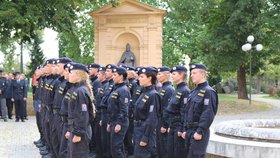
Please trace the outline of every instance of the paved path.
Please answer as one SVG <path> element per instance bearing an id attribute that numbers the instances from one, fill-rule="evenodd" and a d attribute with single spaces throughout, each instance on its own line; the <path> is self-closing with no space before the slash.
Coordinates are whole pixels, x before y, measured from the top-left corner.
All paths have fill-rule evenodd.
<path id="1" fill-rule="evenodd" d="M 3 119 L 0 119 L 0 158 L 40 158 L 39 150 L 33 145 L 33 141 L 38 139 L 39 137 L 38 131 L 35 120 L 35 117 L 29 117 L 29 120 L 26 120 L 26 122 L 15 122 L 15 120 L 8 120 L 8 122 L 4 122 Z"/>
<path id="2" fill-rule="evenodd" d="M 264 98 L 262 97 L 267 95 L 252 95 L 252 100 L 264 102 L 268 103 L 268 104 L 272 105 L 272 108 L 266 111 L 259 112 L 253 113 L 246 113 L 235 115 L 222 115 L 216 116 L 214 121 L 212 125 L 212 127 L 216 124 L 223 121 L 232 120 L 250 119 L 267 119 L 280 118 L 280 99 L 274 99 Z"/>

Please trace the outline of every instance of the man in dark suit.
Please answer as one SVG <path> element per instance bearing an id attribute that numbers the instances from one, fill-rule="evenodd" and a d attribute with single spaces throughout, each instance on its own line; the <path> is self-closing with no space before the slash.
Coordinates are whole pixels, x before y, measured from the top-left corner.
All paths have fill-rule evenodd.
<path id="1" fill-rule="evenodd" d="M 7 85 L 6 87 L 7 81 L 7 80 L 5 76 L 4 77 L 3 72 L 4 71 L 0 70 L 0 108 L 2 116 L 2 117 L 6 123 L 7 121 L 7 113 L 6 98 L 6 93 Z"/>
<path id="2" fill-rule="evenodd" d="M 24 106 L 27 96 L 27 90 L 26 85 L 24 80 L 20 80 L 20 74 L 21 73 L 17 72 L 15 74 L 14 72 L 15 79 L 12 83 L 12 100 L 15 104 L 16 122 L 18 122 L 20 118 L 23 123 L 24 121 Z"/>

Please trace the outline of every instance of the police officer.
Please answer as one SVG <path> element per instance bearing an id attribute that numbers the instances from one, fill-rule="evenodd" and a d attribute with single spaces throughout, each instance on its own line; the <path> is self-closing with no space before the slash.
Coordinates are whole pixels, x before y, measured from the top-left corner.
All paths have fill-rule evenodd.
<path id="1" fill-rule="evenodd" d="M 5 122 L 7 122 L 7 118 L 8 114 L 6 103 L 6 96 L 7 84 L 7 80 L 5 76 L 3 74 L 3 70 L 0 70 L 0 108 L 2 116 L 2 118 L 3 118 Z"/>
<path id="2" fill-rule="evenodd" d="M 71 64 L 72 63 L 69 63 L 64 65 L 64 70 L 63 74 L 65 81 L 66 79 L 65 87 L 62 89 L 64 90 L 60 89 L 59 93 L 63 92 L 62 93 L 63 97 L 62 98 L 61 104 L 61 108 L 59 112 L 61 118 L 62 124 L 62 131 L 61 135 L 62 135 L 60 139 L 59 158 L 67 158 L 68 154 L 67 146 L 68 142 L 68 140 L 66 137 L 67 135 L 69 136 L 70 135 L 68 121 L 68 104 L 71 98 L 71 96 L 75 88 L 69 81 L 69 71 Z M 68 130 L 68 134 L 67 133 Z"/>
<path id="3" fill-rule="evenodd" d="M 69 141 L 68 146 L 68 158 L 88 158 L 89 150 L 89 144 L 92 134 L 90 123 L 93 119 L 93 105 L 92 103 L 93 99 L 93 95 L 89 79 L 87 66 L 77 63 L 72 63 L 70 67 L 69 82 L 72 83 L 75 88 L 71 96 L 70 103 L 69 101 L 68 117 L 69 129 L 70 135 L 66 135 Z"/>
<path id="4" fill-rule="evenodd" d="M 139 98 L 136 102 L 134 110 L 134 119 L 135 117 L 134 126 L 134 140 L 135 144 L 134 157 L 137 158 L 143 158 L 143 157 L 147 158 L 156 156 L 156 129 L 158 121 L 159 108 L 160 104 L 160 97 L 155 89 L 156 79 L 156 69 L 149 67 L 144 67 L 138 71 L 139 77 L 139 81 L 140 85 L 144 87 L 143 93 L 141 94 Z"/>
<path id="5" fill-rule="evenodd" d="M 93 63 L 88 65 L 89 74 L 91 83 L 94 96 L 96 96 L 98 92 L 98 90 L 101 85 L 100 81 L 98 79 L 98 73 L 100 66 L 99 64 Z M 90 154 L 89 154 L 92 158 L 94 155 L 95 150 L 96 152 L 96 146 L 94 138 L 95 133 L 94 132 L 95 126 L 99 126 L 99 122 L 95 122 L 98 120 L 95 119 L 91 124 L 92 130 L 93 132 L 90 144 Z M 94 104 L 96 104 L 95 101 L 94 99 Z"/>
<path id="6" fill-rule="evenodd" d="M 168 145 L 167 147 L 168 134 L 167 129 L 168 131 L 168 117 L 166 117 L 167 115 L 162 114 L 165 113 L 166 113 L 166 109 L 171 97 L 174 92 L 174 89 L 171 82 L 169 80 L 171 75 L 170 74 L 170 68 L 166 66 L 158 67 L 157 80 L 161 85 L 161 86 L 158 90 L 158 92 L 161 97 L 160 118 L 157 130 L 157 147 L 158 157 L 163 158 L 167 158 L 168 156 L 168 151 L 167 153 Z"/>
<path id="7" fill-rule="evenodd" d="M 9 73 L 7 77 L 7 82 L 6 97 L 6 101 L 8 113 L 8 118 L 11 119 L 12 119 L 12 117 L 13 113 L 12 115 L 13 107 L 14 103 L 11 101 L 12 95 L 12 82 L 14 78 L 13 74 L 11 73 Z"/>
<path id="8" fill-rule="evenodd" d="M 20 118 L 23 123 L 24 121 L 24 105 L 24 101 L 26 101 L 27 95 L 27 90 L 25 85 L 25 81 L 24 80 L 20 80 L 20 74 L 21 73 L 17 72 L 15 74 L 15 79 L 12 84 L 12 98 L 11 100 L 15 103 L 16 121 L 18 123 Z"/>
<path id="9" fill-rule="evenodd" d="M 60 112 L 62 100 L 64 95 L 63 92 L 67 82 L 64 77 L 63 75 L 64 71 L 64 68 L 65 64 L 72 62 L 72 60 L 66 57 L 63 57 L 56 60 L 56 72 L 57 76 L 55 80 L 54 80 L 52 84 L 53 86 L 53 92 L 50 97 L 53 98 L 53 103 L 52 108 L 53 116 L 51 130 L 52 130 L 51 134 L 51 138 L 52 146 L 55 156 L 55 157 L 59 157 L 60 142 L 62 135 L 61 136 L 62 130 L 61 132 L 62 126 L 63 123 L 62 123 L 60 115 Z"/>
<path id="10" fill-rule="evenodd" d="M 116 65 L 111 64 L 107 64 L 109 65 L 106 65 L 106 72 L 105 70 L 106 79 L 107 79 L 109 83 L 105 90 L 104 95 L 101 102 L 102 114 L 101 115 L 102 120 L 101 122 L 102 130 L 101 134 L 103 153 L 103 157 L 109 158 L 111 157 L 110 140 L 110 133 L 107 132 L 107 123 L 109 118 L 108 117 L 107 107 L 108 103 L 108 99 L 110 95 L 113 90 L 114 86 L 113 76 L 113 72 L 112 70 L 116 68 Z"/>
<path id="11" fill-rule="evenodd" d="M 98 90 L 98 92 L 96 96 L 95 95 L 95 99 L 96 113 L 95 122 L 99 122 L 97 123 L 99 124 L 95 125 L 94 134 L 94 139 L 96 147 L 95 150 L 96 158 L 101 158 L 103 152 L 101 134 L 101 101 L 104 95 L 105 89 L 108 85 L 109 84 L 105 74 L 106 68 L 104 67 L 100 67 L 98 73 L 98 80 L 100 81 L 101 85 Z"/>
<path id="12" fill-rule="evenodd" d="M 110 132 L 110 139 L 111 153 L 113 158 L 125 158 L 126 156 L 124 148 L 124 143 L 123 143 L 125 135 L 127 131 L 129 123 L 128 118 L 128 107 L 130 99 L 130 92 L 125 82 L 127 79 L 127 73 L 125 68 L 121 67 L 116 67 L 113 71 L 113 79 L 115 84 L 114 89 L 110 95 L 108 99 L 108 105 L 109 121 L 107 125 L 107 131 Z"/>
<path id="13" fill-rule="evenodd" d="M 186 139 L 186 143 L 189 150 L 188 158 L 205 158 L 206 149 L 208 144 L 210 132 L 209 129 L 212 123 L 217 112 L 218 104 L 218 97 L 216 91 L 210 87 L 206 79 L 207 73 L 207 69 L 205 65 L 201 64 L 195 64 L 190 67 L 191 72 L 191 76 L 192 82 L 197 86 L 191 93 L 188 100 L 186 109 L 185 114 L 184 123 L 186 131 L 182 136 Z"/>
<path id="14" fill-rule="evenodd" d="M 168 141 L 168 157 L 171 158 L 181 158 L 186 157 L 187 151 L 185 147 L 185 142 L 183 138 L 182 137 L 183 130 L 184 110 L 185 104 L 187 103 L 187 99 L 190 91 L 185 81 L 187 77 L 187 69 L 183 66 L 174 66 L 171 70 L 173 83 L 176 85 L 176 89 L 172 95 L 167 107 L 165 111 L 166 111 L 167 116 L 163 116 L 168 118 L 169 122 Z"/>

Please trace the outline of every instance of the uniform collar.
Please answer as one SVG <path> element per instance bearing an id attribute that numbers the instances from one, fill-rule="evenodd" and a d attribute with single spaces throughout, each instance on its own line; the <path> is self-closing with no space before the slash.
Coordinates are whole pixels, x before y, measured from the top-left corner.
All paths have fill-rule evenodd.
<path id="1" fill-rule="evenodd" d="M 81 82 L 74 83 L 72 84 L 76 87 L 80 87 L 79 86 L 87 84 L 84 82 L 86 81 L 79 81 Z"/>
<path id="2" fill-rule="evenodd" d="M 126 83 L 124 82 L 122 83 L 115 84 L 116 88 L 120 87 L 124 85 L 126 85 Z"/>
<path id="3" fill-rule="evenodd" d="M 183 87 L 187 85 L 186 82 L 183 82 L 179 83 L 176 87 L 178 88 L 176 89 Z"/>
<path id="4" fill-rule="evenodd" d="M 162 86 L 163 87 L 168 86 L 173 84 L 169 81 L 167 81 L 163 83 Z"/>
<path id="5" fill-rule="evenodd" d="M 207 81 L 204 82 L 197 85 L 197 88 L 201 88 L 209 85 Z"/>
<path id="6" fill-rule="evenodd" d="M 108 83 L 108 80 L 106 79 L 102 82 L 100 83 L 104 84 Z"/>
<path id="7" fill-rule="evenodd" d="M 95 76 L 90 76 L 90 80 L 93 81 L 94 81 L 99 77 Z"/>
<path id="8" fill-rule="evenodd" d="M 149 85 L 151 86 L 144 87 L 144 92 L 146 92 L 154 89 L 154 86 L 153 85 Z"/>

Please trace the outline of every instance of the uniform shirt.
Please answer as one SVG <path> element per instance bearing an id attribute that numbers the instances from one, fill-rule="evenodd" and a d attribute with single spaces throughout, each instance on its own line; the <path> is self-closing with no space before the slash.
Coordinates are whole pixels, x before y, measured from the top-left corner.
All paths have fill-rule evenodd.
<path id="1" fill-rule="evenodd" d="M 1 89 L 0 95 L 0 99 L 5 98 L 6 98 L 7 83 L 7 79 L 4 77 L 0 77 L 0 91 Z"/>
<path id="2" fill-rule="evenodd" d="M 52 75 L 52 80 L 48 80 L 51 82 L 48 82 L 49 88 L 47 90 L 46 101 L 47 99 L 47 105 L 51 107 L 52 108 L 53 108 L 54 100 L 55 91 L 57 90 L 60 83 L 61 82 L 60 79 L 61 76 L 59 75 Z"/>
<path id="3" fill-rule="evenodd" d="M 54 99 L 53 104 L 54 102 L 53 108 L 56 109 L 60 109 L 61 107 L 62 100 L 65 94 L 65 90 L 66 84 L 68 81 L 63 78 L 65 77 L 60 77 L 59 80 L 61 81 L 57 88 L 56 89 L 54 96 Z"/>
<path id="4" fill-rule="evenodd" d="M 99 87 L 100 89 L 101 84 L 98 78 L 96 77 L 98 76 L 90 76 L 90 79 L 91 83 L 94 96 L 97 96 L 98 92 Z"/>
<path id="5" fill-rule="evenodd" d="M 182 82 L 177 85 L 176 89 L 172 95 L 169 103 L 166 109 L 166 114 L 169 116 L 165 116 L 163 117 L 168 117 L 169 126 L 172 127 L 176 128 L 179 131 L 183 131 L 184 115 L 184 108 L 187 102 L 187 99 L 190 91 L 185 82 Z"/>
<path id="6" fill-rule="evenodd" d="M 73 92 L 75 88 L 72 83 L 68 82 L 66 82 L 66 85 L 63 92 L 63 98 L 61 102 L 61 104 L 60 115 L 64 116 L 68 116 L 68 108 L 70 99 Z"/>
<path id="7" fill-rule="evenodd" d="M 140 95 L 140 92 L 139 94 L 136 99 L 135 97 L 133 101 L 132 97 L 136 92 L 138 87 L 137 80 L 135 78 L 131 78 L 127 81 L 129 81 L 128 83 L 128 87 L 130 91 L 130 95 L 131 97 L 129 105 L 129 110 L 128 112 L 129 118 L 133 118 L 133 111 L 134 105 L 136 101 Z"/>
<path id="8" fill-rule="evenodd" d="M 103 80 L 105 81 L 101 82 L 101 86 L 99 87 L 97 95 L 95 97 L 96 105 L 95 103 L 96 107 L 97 113 L 99 113 L 101 109 L 101 103 L 103 96 L 104 96 L 106 87 L 108 87 L 109 83 L 108 80 Z"/>
<path id="9" fill-rule="evenodd" d="M 175 91 L 173 87 L 171 82 L 169 81 L 162 83 L 162 88 L 161 86 L 158 90 L 159 94 L 161 97 L 161 105 L 160 110 L 161 114 L 161 118 L 159 124 L 160 122 L 161 127 L 168 128 L 168 117 L 166 110 L 167 107 L 172 95 L 174 92 Z"/>
<path id="10" fill-rule="evenodd" d="M 90 99 L 90 93 L 84 82 L 79 82 L 81 83 L 75 83 L 74 86 L 74 90 L 71 96 L 69 103 L 68 116 L 68 120 L 70 128 L 70 132 L 78 136 L 84 136 L 87 132 L 88 125 L 90 124 L 90 114 L 90 110 L 92 110 L 93 109 L 89 106 L 92 106 L 92 103 Z"/>
<path id="11" fill-rule="evenodd" d="M 7 79 L 6 85 L 6 89 L 5 94 L 6 94 L 6 98 L 12 98 L 12 80 Z"/>
<path id="12" fill-rule="evenodd" d="M 27 89 L 26 84 L 24 80 L 13 80 L 12 85 L 12 98 L 14 98 L 16 100 L 22 100 L 23 98 L 27 98 Z"/>
<path id="13" fill-rule="evenodd" d="M 114 82 L 112 78 L 110 81 L 109 79 L 109 83 L 105 90 L 104 95 L 101 102 L 101 108 L 103 109 L 107 109 L 108 101 L 108 99 L 110 95 L 113 90 L 114 86 Z"/>
<path id="14" fill-rule="evenodd" d="M 157 125 L 158 119 L 157 117 L 159 112 L 160 101 L 160 97 L 156 90 L 155 90 L 153 86 L 147 86 L 149 87 L 145 87 L 142 93 L 136 102 L 134 110 L 134 117 L 136 121 L 142 121 L 144 126 L 143 136 L 141 141 L 147 142 L 148 141 L 151 134 L 155 129 Z"/>
<path id="15" fill-rule="evenodd" d="M 198 123 L 198 127 L 196 128 L 196 132 L 200 133 L 198 134 L 203 134 L 205 130 L 208 130 L 213 121 L 214 118 L 217 112 L 218 104 L 218 98 L 217 94 L 215 90 L 209 86 L 208 82 L 206 80 L 206 82 L 199 84 L 191 93 L 188 100 L 186 110 L 186 114 L 184 120 L 184 125 L 195 123 Z"/>
<path id="16" fill-rule="evenodd" d="M 109 99 L 108 100 L 108 108 L 109 118 L 109 122 L 114 122 L 121 123 L 123 119 L 127 117 L 128 115 L 128 107 L 130 99 L 130 93 L 129 89 L 126 85 L 126 83 L 121 83 L 119 84 L 115 84 L 115 86 L 114 90 L 110 95 Z"/>

